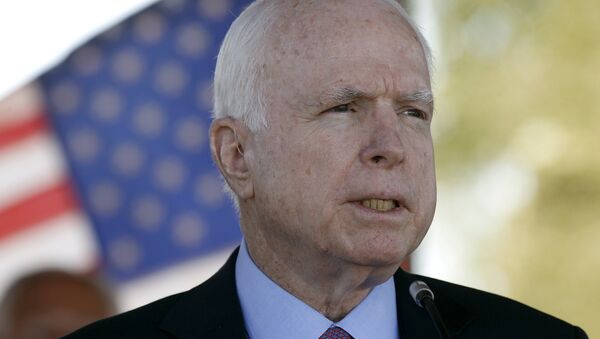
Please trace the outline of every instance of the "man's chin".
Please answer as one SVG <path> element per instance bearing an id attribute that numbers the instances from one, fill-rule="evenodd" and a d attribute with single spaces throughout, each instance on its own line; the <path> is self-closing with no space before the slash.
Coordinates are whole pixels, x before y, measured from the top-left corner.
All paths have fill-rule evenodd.
<path id="1" fill-rule="evenodd" d="M 354 262 L 363 268 L 366 268 L 369 273 L 369 277 L 365 284 L 375 286 L 383 283 L 393 276 L 400 267 L 402 262 L 404 261 L 404 256 L 398 253 L 375 253 L 371 252 L 369 256 L 363 256 L 360 261 Z"/>
<path id="2" fill-rule="evenodd" d="M 353 262 L 359 265 L 376 268 L 393 268 L 397 269 L 408 255 L 408 251 L 404 250 L 400 247 L 385 248 L 385 246 L 380 246 L 376 248 L 363 248 L 353 252 L 352 255 Z"/>

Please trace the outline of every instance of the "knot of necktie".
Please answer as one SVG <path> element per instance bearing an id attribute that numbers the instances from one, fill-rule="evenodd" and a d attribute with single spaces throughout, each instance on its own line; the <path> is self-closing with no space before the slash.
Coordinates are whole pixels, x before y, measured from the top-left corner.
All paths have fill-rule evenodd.
<path id="1" fill-rule="evenodd" d="M 324 333 L 318 338 L 321 339 L 353 339 L 353 337 L 343 329 L 339 327 L 335 326 L 332 326 Z"/>

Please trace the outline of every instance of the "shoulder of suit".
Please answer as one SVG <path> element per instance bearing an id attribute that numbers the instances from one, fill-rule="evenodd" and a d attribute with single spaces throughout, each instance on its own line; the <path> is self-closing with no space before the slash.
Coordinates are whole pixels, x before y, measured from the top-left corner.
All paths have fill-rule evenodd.
<path id="1" fill-rule="evenodd" d="M 436 303 L 442 314 L 447 314 L 459 308 L 464 312 L 472 315 L 471 327 L 497 328 L 498 333 L 510 333 L 514 335 L 518 333 L 519 337 L 528 338 L 539 336 L 540 333 L 552 333 L 551 338 L 587 338 L 581 329 L 553 316 L 517 301 L 506 297 L 472 288 L 427 277 L 414 275 L 414 279 L 423 280 L 428 284 L 434 293 Z"/>
<path id="2" fill-rule="evenodd" d="M 91 324 L 63 338 L 64 339 L 75 339 L 84 338 L 88 339 L 105 338 L 117 339 L 142 338 L 146 339 L 155 338 L 174 338 L 170 333 L 216 325 L 206 323 L 218 316 L 235 321 L 243 327 L 243 322 L 235 290 L 235 263 L 239 249 L 235 249 L 223 267 L 210 278 L 199 285 L 187 291 L 169 296 L 133 310 L 110 317 Z M 196 320 L 200 322 L 189 323 Z M 230 310 L 232 306 L 236 310 Z"/>

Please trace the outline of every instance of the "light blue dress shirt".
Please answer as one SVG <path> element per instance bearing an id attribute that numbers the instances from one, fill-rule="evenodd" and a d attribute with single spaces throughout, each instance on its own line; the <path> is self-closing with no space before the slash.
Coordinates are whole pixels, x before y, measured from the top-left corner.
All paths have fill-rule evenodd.
<path id="1" fill-rule="evenodd" d="M 236 264 L 236 284 L 246 328 L 250 339 L 318 339 L 330 326 L 335 325 L 341 327 L 349 333 L 356 339 L 399 339 L 396 305 L 395 290 L 393 278 L 374 288 L 364 300 L 339 322 L 334 323 L 312 308 L 279 286 L 271 280 L 258 268 L 249 255 L 244 240 L 242 242 Z"/>

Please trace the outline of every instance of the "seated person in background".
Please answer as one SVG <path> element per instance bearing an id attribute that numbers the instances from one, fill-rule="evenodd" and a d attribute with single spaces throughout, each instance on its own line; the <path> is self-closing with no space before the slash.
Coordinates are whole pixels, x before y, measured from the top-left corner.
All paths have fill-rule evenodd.
<path id="1" fill-rule="evenodd" d="M 85 276 L 57 270 L 45 270 L 29 274 L 19 279 L 10 286 L 0 304 L 0 339 L 55 339 L 91 322 L 114 314 L 116 309 L 111 296 L 106 289 L 97 282 Z"/>

